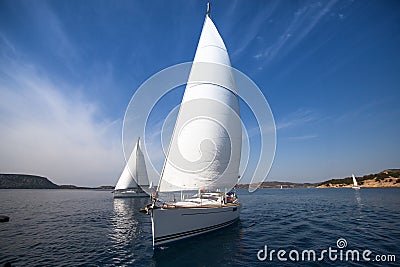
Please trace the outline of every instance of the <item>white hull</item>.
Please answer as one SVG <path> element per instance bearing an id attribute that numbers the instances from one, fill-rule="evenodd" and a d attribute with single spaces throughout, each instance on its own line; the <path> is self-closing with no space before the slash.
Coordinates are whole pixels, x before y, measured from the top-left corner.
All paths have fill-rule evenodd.
<path id="1" fill-rule="evenodd" d="M 147 193 L 143 192 L 136 192 L 132 190 L 128 190 L 130 191 L 115 191 L 113 192 L 114 196 L 114 198 L 140 198 L 149 197 L 149 195 Z"/>
<path id="2" fill-rule="evenodd" d="M 351 187 L 356 190 L 360 189 L 360 187 L 356 186 Z"/>
<path id="3" fill-rule="evenodd" d="M 198 235 L 223 228 L 232 224 L 239 218 L 240 205 L 228 205 L 230 206 L 214 207 L 202 207 L 168 208 L 167 209 L 159 208 L 152 209 L 151 214 L 153 238 L 153 246 L 157 246 L 174 241 Z"/>

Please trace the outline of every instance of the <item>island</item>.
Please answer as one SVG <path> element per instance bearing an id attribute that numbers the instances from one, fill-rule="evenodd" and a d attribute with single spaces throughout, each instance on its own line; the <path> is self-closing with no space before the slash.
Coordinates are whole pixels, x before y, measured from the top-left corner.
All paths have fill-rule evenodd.
<path id="1" fill-rule="evenodd" d="M 82 189 L 105 190 L 113 190 L 114 186 L 85 187 L 81 187 L 73 185 L 58 185 L 50 181 L 48 178 L 36 175 L 22 174 L 0 174 L 0 189 Z"/>

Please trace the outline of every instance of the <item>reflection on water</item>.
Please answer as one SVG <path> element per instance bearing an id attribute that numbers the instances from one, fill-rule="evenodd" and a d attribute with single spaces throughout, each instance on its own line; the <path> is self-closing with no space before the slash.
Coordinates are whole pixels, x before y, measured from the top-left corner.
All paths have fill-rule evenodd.
<path id="1" fill-rule="evenodd" d="M 363 206 L 361 196 L 360 190 L 352 190 L 354 191 L 355 201 L 356 206 L 355 204 L 353 211 L 354 210 L 356 216 L 356 220 L 362 220 L 363 218 L 363 214 L 362 210 Z"/>
<path id="2" fill-rule="evenodd" d="M 114 215 L 111 219 L 112 229 L 109 234 L 109 238 L 111 241 L 113 251 L 119 251 L 119 255 L 114 255 L 113 260 L 114 264 L 118 265 L 123 264 L 130 264 L 135 262 L 135 258 L 138 259 L 136 253 L 132 253 L 132 248 L 136 246 L 142 246 L 139 242 L 144 239 L 144 235 L 148 236 L 148 233 L 144 234 L 144 228 L 149 227 L 148 223 L 150 218 L 146 215 L 139 212 L 139 209 L 149 203 L 149 198 L 118 198 L 113 200 Z"/>
<path id="3" fill-rule="evenodd" d="M 362 205 L 361 200 L 361 196 L 359 191 L 361 190 L 354 190 L 355 196 L 356 201 L 358 206 L 361 208 Z"/>
<path id="4" fill-rule="evenodd" d="M 115 241 L 115 243 L 119 244 L 128 240 L 133 238 L 132 237 L 138 230 L 138 223 L 137 219 L 133 216 L 135 203 L 133 199 L 114 199 L 113 205 L 114 209 L 114 216 L 112 220 L 113 226 L 113 231 L 111 234 L 110 238 Z"/>

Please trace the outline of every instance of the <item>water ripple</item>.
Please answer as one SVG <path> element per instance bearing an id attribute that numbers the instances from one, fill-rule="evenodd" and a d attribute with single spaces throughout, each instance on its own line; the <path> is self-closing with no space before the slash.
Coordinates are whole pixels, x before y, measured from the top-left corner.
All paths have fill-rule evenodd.
<path id="1" fill-rule="evenodd" d="M 340 238 L 345 238 L 350 249 L 370 249 L 375 253 L 400 255 L 400 189 L 363 189 L 357 192 L 345 189 L 266 189 L 250 194 L 244 191 L 238 191 L 243 205 L 240 221 L 231 227 L 196 238 L 168 245 L 153 251 L 151 244 L 151 218 L 137 211 L 149 201 L 145 199 L 112 199 L 110 192 L 78 190 L 0 190 L 1 213 L 11 216 L 11 222 L 0 224 L 0 266 L 9 261 L 14 266 L 183 266 L 240 266 L 247 265 L 320 266 L 320 262 L 278 262 L 276 258 L 274 262 L 260 262 L 257 258 L 257 252 L 266 245 L 270 249 L 299 250 L 310 249 L 319 250 L 331 247 L 336 248 L 336 241 Z M 335 262 L 326 260 L 322 262 L 326 266 L 362 266 L 361 262 Z M 375 263 L 370 262 L 370 266 L 383 266 Z"/>

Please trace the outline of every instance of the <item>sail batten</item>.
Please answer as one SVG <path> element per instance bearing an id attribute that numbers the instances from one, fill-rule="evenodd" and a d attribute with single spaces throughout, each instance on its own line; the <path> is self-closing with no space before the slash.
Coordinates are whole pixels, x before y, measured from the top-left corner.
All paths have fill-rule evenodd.
<path id="1" fill-rule="evenodd" d="M 242 133 L 238 98 L 236 86 L 227 49 L 212 20 L 206 15 L 202 31 L 183 98 L 165 162 L 159 186 L 159 192 L 186 190 L 231 188 L 236 184 L 238 176 L 241 150 Z"/>

